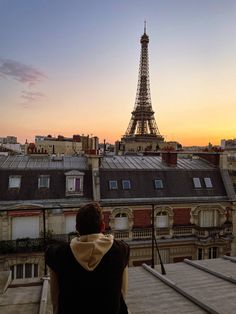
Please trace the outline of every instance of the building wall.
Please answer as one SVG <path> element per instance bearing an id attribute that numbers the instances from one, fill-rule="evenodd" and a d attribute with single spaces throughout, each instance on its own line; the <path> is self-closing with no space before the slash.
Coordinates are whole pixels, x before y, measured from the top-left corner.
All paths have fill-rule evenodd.
<path id="1" fill-rule="evenodd" d="M 35 143 L 37 150 L 42 151 L 47 151 L 48 154 L 52 154 L 67 155 L 67 156 L 72 155 L 76 153 L 80 154 L 83 150 L 82 146 L 82 142 L 65 141 L 61 141 L 57 140 L 56 141 L 50 140 L 43 140 Z"/>
<path id="2" fill-rule="evenodd" d="M 222 256 L 231 253 L 231 231 L 233 222 L 235 235 L 236 217 L 234 208 L 231 216 L 231 201 L 211 202 L 204 203 L 197 199 L 196 193 L 203 192 L 195 191 L 191 188 L 191 193 L 195 193 L 195 203 L 187 202 L 187 197 L 184 203 L 170 202 L 170 196 L 166 205 L 159 200 L 158 205 L 137 205 L 137 200 L 133 196 L 133 203 L 129 201 L 132 195 L 129 191 L 120 190 L 120 197 L 126 195 L 129 203 L 125 205 L 106 205 L 103 199 L 102 204 L 107 233 L 113 233 L 116 239 L 127 241 L 131 249 L 130 266 L 138 265 L 143 262 L 150 262 L 152 251 L 152 227 L 152 210 L 154 210 L 154 218 L 155 234 L 164 263 L 169 263 L 187 258 L 198 259 L 198 249 L 203 249 L 203 258 L 208 258 L 210 249 L 217 247 L 217 256 Z M 9 198 L 2 199 L 0 215 L 0 240 L 11 240 L 12 220 L 13 215 L 8 213 L 19 210 L 19 202 L 24 215 L 34 209 L 39 211 L 41 237 L 44 225 L 42 206 L 46 207 L 45 203 L 54 201 L 54 208 L 46 210 L 45 214 L 46 236 L 65 235 L 66 240 L 70 240 L 70 231 L 67 227 L 73 225 L 78 208 L 85 202 L 93 200 L 99 201 L 99 191 L 94 192 L 94 186 L 100 190 L 107 188 L 106 181 L 102 181 L 103 172 L 99 168 L 99 158 L 90 159 L 89 171 L 85 170 L 85 190 L 83 198 L 75 197 L 72 202 L 70 197 L 66 198 L 65 191 L 65 170 L 59 172 L 55 170 L 51 172 L 55 185 L 50 194 L 43 194 L 39 197 L 38 191 L 32 194 L 26 194 L 37 189 L 37 182 L 38 170 L 27 170 L 27 179 L 24 183 L 22 173 L 22 185 L 27 187 L 26 191 L 8 191 L 8 178 L 13 173 L 21 173 L 14 170 L 0 171 L 1 178 L 0 195 L 8 195 Z M 144 175 L 150 176 L 150 190 L 148 195 L 146 190 L 141 191 L 149 204 L 152 197 L 163 198 L 162 191 L 154 191 L 153 180 L 157 177 L 146 171 L 141 174 L 133 176 L 135 183 L 131 181 L 134 193 L 139 185 L 147 185 Z M 218 215 L 217 225 L 205 226 L 200 226 L 200 220 L 199 216 L 201 211 L 207 212 L 212 211 Z M 126 228 L 122 230 L 115 230 L 117 214 L 120 219 L 127 220 Z M 115 173 L 113 178 L 120 181 L 127 178 L 128 171 L 122 170 Z M 199 196 L 208 196 L 223 195 L 226 200 L 226 194 L 216 187 L 214 191 L 206 191 L 206 195 Z M 22 263 L 26 256 L 26 253 L 12 254 L 12 261 Z M 161 227 L 156 227 L 159 218 L 164 212 L 168 219 L 163 221 L 165 225 Z M 0 255 L 1 265 L 9 266 L 7 260 L 10 254 Z M 174 193 L 173 198 L 184 193 L 172 186 L 168 193 Z M 113 191 L 102 191 L 119 202 L 119 195 L 113 195 Z M 28 254 L 29 261 L 33 260 L 37 254 L 32 252 Z M 155 248 L 155 262 L 158 263 L 157 253 Z M 235 253 L 235 243 L 233 242 L 232 249 Z M 214 173 L 216 181 L 221 179 Z M 34 202 L 37 202 L 39 208 L 36 208 Z M 226 214 L 229 206 L 230 215 Z M 190 169 L 189 173 L 191 180 L 192 176 Z M 167 171 L 162 175 L 167 177 Z M 182 171 L 177 175 L 181 177 Z M 220 181 L 219 185 L 224 185 Z"/>
<path id="3" fill-rule="evenodd" d="M 133 227 L 135 228 L 149 227 L 151 224 L 151 210 L 149 209 L 138 209 L 134 211 L 134 218 Z"/>
<path id="4" fill-rule="evenodd" d="M 213 208 L 222 208 L 221 217 L 218 228 L 202 228 L 198 229 L 195 225 L 197 223 L 196 212 L 199 208 L 206 208 L 211 209 L 211 205 L 197 204 L 190 204 L 185 207 L 180 205 L 170 204 L 162 208 L 169 213 L 169 226 L 164 228 L 155 228 L 155 233 L 159 249 L 163 263 L 170 263 L 180 261 L 185 258 L 194 259 L 198 259 L 198 248 L 203 250 L 203 259 L 209 258 L 209 252 L 213 247 L 217 247 L 217 257 L 231 254 L 231 240 L 226 240 L 221 237 L 225 237 L 228 229 L 223 225 L 226 219 L 224 210 L 228 204 L 214 204 Z M 121 239 L 127 242 L 131 247 L 129 266 L 136 266 L 145 263 L 151 263 L 152 253 L 152 238 L 151 217 L 152 209 L 150 205 L 144 206 L 136 206 L 104 207 L 103 212 L 107 233 L 113 233 L 116 239 Z M 47 210 L 45 214 L 46 234 L 48 237 L 60 235 L 65 235 L 63 240 L 68 241 L 72 238 L 66 232 L 66 221 L 69 217 L 69 223 L 75 224 L 75 217 L 79 207 L 69 209 L 60 209 Z M 0 255 L 1 264 L 0 266 L 6 270 L 9 265 L 20 263 L 35 263 L 37 255 L 37 262 L 40 266 L 40 274 L 44 272 L 43 259 L 43 253 L 36 253 L 32 252 L 27 254 L 23 253 L 15 255 Z M 12 219 L 17 212 L 13 210 L 9 212 L 5 211 L 1 211 L 0 222 L 1 231 L 0 240 L 11 240 Z M 128 230 L 114 230 L 116 213 L 127 213 L 128 221 Z M 40 218 L 40 237 L 43 237 L 43 211 L 38 211 Z M 155 263 L 160 263 L 155 244 L 154 251 L 154 255 Z M 158 213 L 163 206 L 158 206 L 154 208 L 154 212 Z M 186 216 L 186 219 L 179 219 L 181 214 Z M 232 215 L 236 226 L 236 215 Z M 178 227 L 173 223 L 178 221 Z M 189 221 L 193 222 L 190 226 Z M 26 209 L 23 214 L 26 215 Z"/>
<path id="5" fill-rule="evenodd" d="M 174 213 L 174 225 L 188 225 L 190 224 L 191 212 L 191 208 L 175 208 L 173 209 Z"/>

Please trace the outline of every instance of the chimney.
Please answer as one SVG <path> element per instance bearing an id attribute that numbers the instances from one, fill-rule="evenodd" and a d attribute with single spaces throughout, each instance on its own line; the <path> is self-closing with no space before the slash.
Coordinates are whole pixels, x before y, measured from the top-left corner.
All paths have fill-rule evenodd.
<path id="1" fill-rule="evenodd" d="M 218 152 L 201 152 L 197 154 L 199 157 L 203 159 L 217 167 L 219 167 L 220 161 L 220 153 Z"/>
<path id="2" fill-rule="evenodd" d="M 172 152 L 166 151 L 161 153 L 162 158 L 162 162 L 166 164 L 168 166 L 174 167 L 177 166 L 177 152 Z"/>

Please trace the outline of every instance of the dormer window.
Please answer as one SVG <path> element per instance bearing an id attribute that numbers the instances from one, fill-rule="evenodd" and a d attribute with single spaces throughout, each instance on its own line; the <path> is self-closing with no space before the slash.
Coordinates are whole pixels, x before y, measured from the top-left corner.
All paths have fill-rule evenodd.
<path id="1" fill-rule="evenodd" d="M 73 170 L 66 173 L 65 172 L 66 178 L 66 196 L 70 196 L 79 195 L 77 196 L 83 195 L 83 187 L 84 173 L 80 172 L 76 170 Z"/>
<path id="2" fill-rule="evenodd" d="M 206 177 L 205 176 L 204 181 L 206 188 L 213 188 L 212 182 L 211 179 L 212 178 Z"/>
<path id="3" fill-rule="evenodd" d="M 50 176 L 48 175 L 40 175 L 38 178 L 38 188 L 49 188 L 50 182 Z"/>
<path id="4" fill-rule="evenodd" d="M 9 189 L 14 188 L 12 189 L 16 188 L 14 189 L 19 189 L 21 184 L 21 176 L 10 176 L 9 179 Z"/>
<path id="5" fill-rule="evenodd" d="M 117 180 L 109 180 L 109 188 L 110 190 L 114 190 L 118 189 L 118 187 Z"/>
<path id="6" fill-rule="evenodd" d="M 194 188 L 201 188 L 202 187 L 201 184 L 200 178 L 196 177 L 194 177 L 193 180 Z"/>
<path id="7" fill-rule="evenodd" d="M 122 184 L 123 190 L 127 190 L 131 189 L 131 185 L 130 180 L 122 180 Z"/>
<path id="8" fill-rule="evenodd" d="M 155 179 L 154 182 L 155 189 L 163 189 L 163 181 L 160 179 Z"/>

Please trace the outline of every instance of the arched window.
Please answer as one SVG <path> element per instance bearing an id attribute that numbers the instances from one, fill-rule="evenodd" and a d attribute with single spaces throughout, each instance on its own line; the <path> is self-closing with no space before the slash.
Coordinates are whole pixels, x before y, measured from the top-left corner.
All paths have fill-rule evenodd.
<path id="1" fill-rule="evenodd" d="M 217 209 L 213 209 L 211 210 L 200 210 L 199 215 L 199 223 L 200 227 L 215 227 L 219 225 L 219 213 Z"/>
<path id="2" fill-rule="evenodd" d="M 117 213 L 115 216 L 114 225 L 114 229 L 117 230 L 125 230 L 129 229 L 128 217 L 126 213 L 124 213 L 120 212 L 122 213 Z"/>
<path id="3" fill-rule="evenodd" d="M 158 213 L 157 211 L 156 218 L 156 228 L 168 228 L 169 226 L 169 221 L 168 212 L 166 211 L 159 211 Z"/>

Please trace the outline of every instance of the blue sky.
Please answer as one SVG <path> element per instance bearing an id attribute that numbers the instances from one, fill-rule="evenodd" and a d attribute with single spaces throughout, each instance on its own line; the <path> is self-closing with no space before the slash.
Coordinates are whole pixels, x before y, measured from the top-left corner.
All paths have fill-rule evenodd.
<path id="1" fill-rule="evenodd" d="M 17 135 L 20 141 L 33 140 L 34 135 L 61 134 L 68 136 L 75 134 L 93 134 L 112 142 L 120 138 L 126 131 L 134 104 L 137 85 L 140 48 L 139 40 L 143 32 L 143 21 L 147 19 L 147 32 L 150 38 L 149 50 L 151 93 L 153 107 L 160 132 L 169 140 L 176 140 L 184 144 L 207 145 L 210 141 L 218 145 L 221 138 L 236 137 L 236 129 L 234 121 L 236 93 L 235 89 L 236 73 L 236 0 L 230 0 L 126 0 L 94 1 L 66 0 L 0 0 L 0 107 L 2 118 L 0 129 L 0 136 Z"/>

